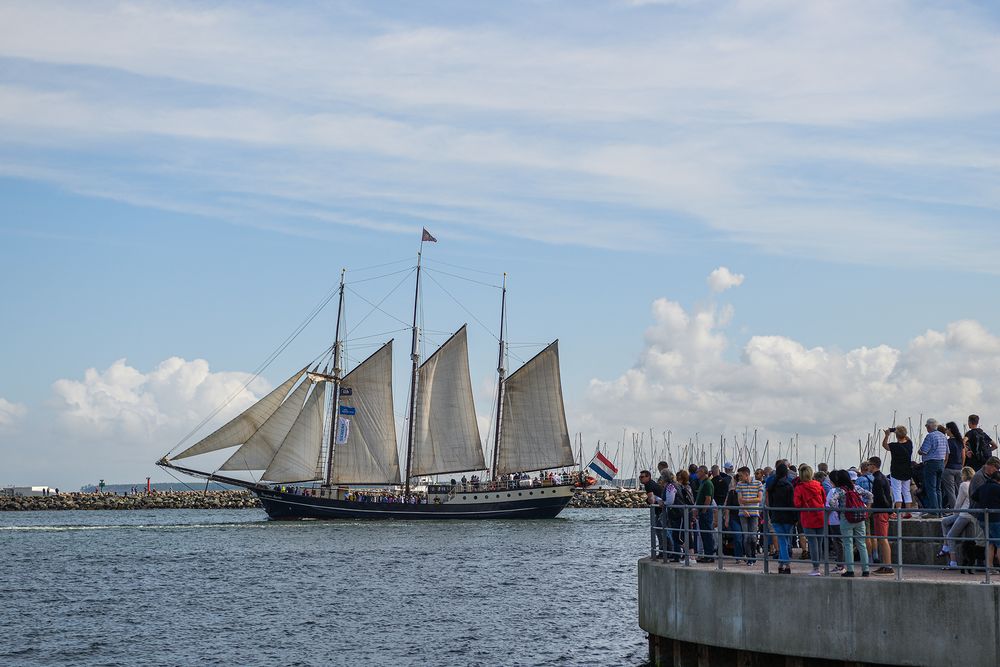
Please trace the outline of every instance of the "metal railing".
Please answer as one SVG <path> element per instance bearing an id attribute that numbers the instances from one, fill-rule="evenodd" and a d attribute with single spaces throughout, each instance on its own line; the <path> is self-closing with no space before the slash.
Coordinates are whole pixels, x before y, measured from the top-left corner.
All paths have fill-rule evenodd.
<path id="1" fill-rule="evenodd" d="M 831 558 L 835 539 L 842 542 L 841 550 L 847 548 L 846 538 L 839 533 L 839 525 L 830 521 L 831 514 L 840 514 L 840 524 L 865 525 L 865 533 L 851 535 L 852 548 L 865 549 L 869 566 L 875 563 L 867 548 L 867 540 L 875 541 L 873 552 L 880 552 L 879 543 L 884 540 L 890 546 L 891 562 L 876 564 L 893 569 L 896 580 L 902 580 L 904 568 L 912 570 L 939 570 L 985 573 L 985 583 L 991 583 L 1000 570 L 985 560 L 991 538 L 996 547 L 996 555 L 1000 558 L 1000 511 L 971 508 L 962 510 L 948 509 L 897 509 L 779 508 L 759 506 L 674 505 L 650 507 L 650 556 L 691 566 L 692 548 L 701 563 L 709 559 L 721 571 L 727 562 L 762 562 L 764 574 L 769 574 L 774 562 L 789 563 L 798 560 L 792 556 L 792 540 L 798 539 L 809 544 L 809 561 L 823 568 L 823 575 L 828 576 L 832 566 L 838 570 L 858 563 L 860 559 Z M 960 564 L 956 567 L 903 561 L 903 545 L 917 543 L 951 544 L 960 555 L 962 543 L 986 543 L 983 566 Z M 910 513 L 934 516 L 963 515 L 973 517 L 958 534 L 933 536 L 903 536 L 904 514 Z M 742 510 L 757 513 L 753 533 L 723 525 L 730 523 L 732 514 Z M 895 535 L 874 535 L 869 531 L 878 514 L 886 514 L 890 523 L 895 526 Z M 803 513 L 815 515 L 822 512 L 822 529 L 820 533 L 806 533 L 800 524 Z M 723 547 L 725 537 L 744 540 L 744 553 L 740 556 L 724 554 Z M 771 553 L 772 542 L 778 542 L 779 552 L 781 539 L 787 540 L 786 561 Z M 799 520 L 793 523 L 773 522 L 773 513 L 796 514 Z M 846 522 L 843 516 L 846 512 L 863 512 L 866 516 L 865 522 Z M 749 554 L 745 553 L 747 543 L 760 550 Z M 697 520 L 707 514 L 709 518 L 705 527 Z M 956 560 L 954 551 L 949 551 L 949 560 Z M 711 544 L 711 554 L 703 546 Z M 818 545 L 820 554 L 812 552 Z"/>

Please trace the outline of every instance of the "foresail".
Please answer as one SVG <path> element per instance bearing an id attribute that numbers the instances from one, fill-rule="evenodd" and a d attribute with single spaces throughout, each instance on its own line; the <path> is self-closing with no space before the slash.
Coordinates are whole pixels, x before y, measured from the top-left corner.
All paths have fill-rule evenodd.
<path id="1" fill-rule="evenodd" d="M 400 480 L 400 468 L 396 445 L 396 435 L 392 393 L 392 342 L 390 341 L 344 377 L 341 384 L 340 406 L 343 412 L 354 412 L 344 417 L 351 421 L 346 444 L 331 444 L 333 451 L 333 466 L 331 484 L 398 484 Z"/>
<path id="2" fill-rule="evenodd" d="M 326 398 L 326 383 L 322 382 L 314 386 L 305 404 L 287 435 L 262 476 L 263 480 L 283 483 L 315 480 L 322 477 L 321 467 L 321 456 L 323 436 L 323 416 Z"/>
<path id="3" fill-rule="evenodd" d="M 303 407 L 307 393 L 312 383 L 305 379 L 282 404 L 246 442 L 243 446 L 236 450 L 219 469 L 227 471 L 240 470 L 264 470 L 269 466 L 281 444 L 291 429 Z"/>
<path id="4" fill-rule="evenodd" d="M 418 372 L 414 439 L 410 474 L 414 476 L 486 469 L 475 410 L 469 366 L 466 326 L 464 326 L 423 363 Z"/>
<path id="5" fill-rule="evenodd" d="M 307 368 L 303 368 L 263 398 L 226 424 L 189 448 L 171 458 L 175 460 L 206 453 L 245 443 L 268 419 L 278 408 L 290 390 L 305 372 Z"/>
<path id="6" fill-rule="evenodd" d="M 504 385 L 503 416 L 497 473 L 502 474 L 568 466 L 574 464 L 574 459 L 565 414 L 561 383 L 557 342 L 554 342 L 508 377 Z"/>

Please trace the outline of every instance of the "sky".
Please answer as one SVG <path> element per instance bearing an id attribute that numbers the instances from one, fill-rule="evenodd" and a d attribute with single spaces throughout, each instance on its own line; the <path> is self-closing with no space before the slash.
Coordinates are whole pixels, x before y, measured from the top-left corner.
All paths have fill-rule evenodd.
<path id="1" fill-rule="evenodd" d="M 590 452 L 601 441 L 630 469 L 631 432 L 716 440 L 757 428 L 763 440 L 818 444 L 854 441 L 898 416 L 959 421 L 978 411 L 988 427 L 1000 421 L 1000 316 L 993 307 L 1000 267 L 1000 13 L 987 2 L 606 1 L 477 3 L 37 2 L 0 4 L 0 454 L 0 485 L 49 484 L 70 488 L 97 481 L 169 480 L 152 463 L 249 381 L 215 423 L 261 396 L 331 344 L 336 311 L 330 302 L 255 380 L 257 368 L 347 275 L 348 354 L 353 363 L 393 336 L 397 342 L 396 400 L 403 412 L 413 267 L 423 226 L 440 240 L 426 249 L 421 317 L 424 355 L 468 321 L 473 382 L 484 435 L 492 410 L 501 275 L 508 273 L 511 368 L 558 338 L 569 426 Z"/>

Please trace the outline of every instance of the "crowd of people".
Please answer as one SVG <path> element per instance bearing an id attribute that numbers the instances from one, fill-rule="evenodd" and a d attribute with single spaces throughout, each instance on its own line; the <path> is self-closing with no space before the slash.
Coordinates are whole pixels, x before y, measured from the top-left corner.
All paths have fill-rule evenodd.
<path id="1" fill-rule="evenodd" d="M 784 458 L 771 467 L 760 468 L 695 465 L 673 472 L 666 462 L 659 462 L 657 478 L 644 469 L 639 478 L 655 511 L 657 549 L 662 558 L 675 563 L 694 556 L 698 563 L 711 563 L 723 553 L 752 566 L 764 548 L 778 563 L 778 574 L 790 574 L 794 548 L 799 550 L 799 559 L 811 561 L 810 576 L 823 576 L 822 562 L 833 563 L 833 572 L 846 577 L 895 574 L 889 537 L 889 520 L 908 520 L 924 516 L 941 518 L 942 542 L 938 557 L 944 559 L 944 568 L 971 572 L 974 567 L 994 566 L 1000 553 L 1000 459 L 993 455 L 998 446 L 979 426 L 979 416 L 970 414 L 964 434 L 954 421 L 943 425 L 930 418 L 925 425 L 927 432 L 917 451 L 922 460 L 913 461 L 914 446 L 904 426 L 885 429 L 882 447 L 889 454 L 888 476 L 883 471 L 883 459 L 876 455 L 850 469 L 830 470 L 827 463 L 794 465 Z M 983 553 L 977 557 L 976 544 Z M 721 533 L 722 544 L 715 543 Z"/>

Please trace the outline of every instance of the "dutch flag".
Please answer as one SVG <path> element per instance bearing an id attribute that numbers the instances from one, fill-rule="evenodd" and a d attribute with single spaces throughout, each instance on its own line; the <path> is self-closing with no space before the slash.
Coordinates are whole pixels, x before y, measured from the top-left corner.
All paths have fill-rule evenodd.
<path id="1" fill-rule="evenodd" d="M 607 480 L 613 480 L 618 471 L 611 461 L 607 458 L 598 450 L 594 457 L 587 467 L 592 470 L 601 477 Z"/>

